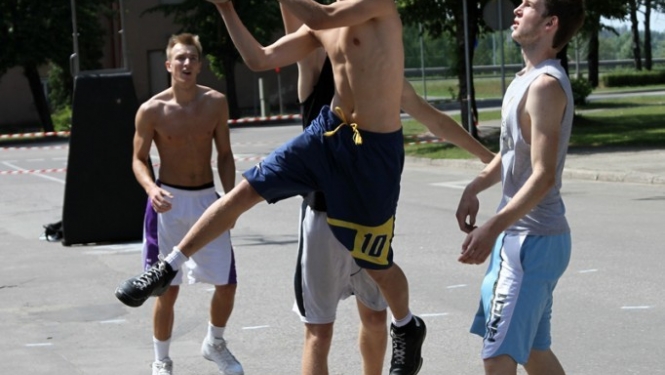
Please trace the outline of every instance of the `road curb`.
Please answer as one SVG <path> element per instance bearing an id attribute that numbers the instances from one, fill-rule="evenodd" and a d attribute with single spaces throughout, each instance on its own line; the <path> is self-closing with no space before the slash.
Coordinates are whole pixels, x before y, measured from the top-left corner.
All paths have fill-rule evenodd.
<path id="1" fill-rule="evenodd" d="M 569 168 L 564 168 L 562 177 L 565 179 L 586 180 L 619 183 L 633 183 L 642 184 L 665 185 L 665 177 L 649 173 L 639 172 L 629 172 L 607 171 L 590 170 Z M 406 156 L 405 161 L 412 164 L 435 166 L 439 167 L 460 169 L 481 171 L 485 165 L 481 162 L 476 160 L 458 159 L 434 159 Z"/>

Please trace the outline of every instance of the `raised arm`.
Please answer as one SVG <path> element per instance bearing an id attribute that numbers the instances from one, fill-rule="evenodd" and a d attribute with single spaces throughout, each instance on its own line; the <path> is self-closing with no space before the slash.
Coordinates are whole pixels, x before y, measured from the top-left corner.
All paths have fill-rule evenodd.
<path id="1" fill-rule="evenodd" d="M 239 18 L 231 1 L 223 3 L 214 3 L 224 21 L 230 36 L 246 64 L 251 70 L 258 71 L 268 70 L 292 64 L 300 60 L 316 48 L 320 46 L 317 39 L 311 34 L 308 28 L 302 27 L 293 33 L 284 36 L 271 45 L 266 47 L 262 46 L 250 33 Z"/>
<path id="2" fill-rule="evenodd" d="M 318 80 L 326 55 L 325 50 L 321 47 L 319 47 L 297 62 L 298 70 L 298 98 L 301 103 L 305 101 L 309 95 L 313 92 L 314 86 Z M 284 6 L 280 4 L 280 8 L 284 25 L 285 33 L 293 33 L 303 26 L 303 22 L 290 13 Z"/>
<path id="3" fill-rule="evenodd" d="M 326 29 L 350 26 L 363 23 L 373 18 L 381 17 L 396 12 L 396 8 L 393 0 L 351 0 L 337 1 L 327 5 L 321 4 L 313 0 L 279 0 L 280 4 L 284 6 L 290 12 L 303 22 L 310 28 L 314 30 Z"/>
<path id="4" fill-rule="evenodd" d="M 449 116 L 433 107 L 428 102 L 418 95 L 408 80 L 404 79 L 401 101 L 401 108 L 415 119 L 424 125 L 436 136 L 444 139 L 466 150 L 477 157 L 484 163 L 488 163 L 494 158 L 494 154 L 482 145 L 479 141 L 474 138 Z"/>

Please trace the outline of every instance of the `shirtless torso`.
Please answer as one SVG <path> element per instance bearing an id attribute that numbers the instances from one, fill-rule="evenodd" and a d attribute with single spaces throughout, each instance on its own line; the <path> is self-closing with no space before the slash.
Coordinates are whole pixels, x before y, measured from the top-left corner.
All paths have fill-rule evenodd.
<path id="1" fill-rule="evenodd" d="M 217 7 L 224 20 L 230 35 L 248 67 L 256 72 L 289 65 L 303 60 L 318 48 L 323 47 L 332 62 L 335 84 L 335 95 L 330 107 L 341 107 L 348 123 L 356 123 L 360 129 L 382 133 L 394 132 L 401 128 L 399 113 L 403 80 L 404 58 L 402 36 L 402 25 L 395 3 L 391 0 L 353 1 L 340 0 L 327 6 L 306 0 L 280 0 L 280 4 L 305 24 L 296 31 L 281 38 L 270 46 L 262 47 L 246 28 L 233 10 L 232 2 L 217 3 Z"/>
<path id="2" fill-rule="evenodd" d="M 361 129 L 377 132 L 392 132 L 401 128 L 400 113 L 400 104 L 403 80 L 399 79 L 404 73 L 404 57 L 402 41 L 402 26 L 396 8 L 384 15 L 380 16 L 354 26 L 323 30 L 311 31 L 324 48 L 332 62 L 335 79 L 335 94 L 331 107 L 341 106 L 349 122 L 356 122 Z"/>
<path id="3" fill-rule="evenodd" d="M 152 129 L 154 133 L 153 139 L 160 156 L 159 179 L 167 183 L 181 186 L 198 186 L 212 181 L 213 177 L 211 165 L 212 149 L 212 141 L 219 128 L 225 124 L 223 111 L 225 99 L 220 93 L 203 86 L 197 86 L 195 97 L 192 101 L 186 104 L 177 103 L 172 87 L 158 94 L 143 105 L 143 115 L 147 120 L 146 130 Z"/>

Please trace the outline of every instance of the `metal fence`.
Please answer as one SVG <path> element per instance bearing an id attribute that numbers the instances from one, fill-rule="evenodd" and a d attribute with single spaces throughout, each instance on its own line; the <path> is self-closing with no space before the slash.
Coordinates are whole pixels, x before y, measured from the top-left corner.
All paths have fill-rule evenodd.
<path id="1" fill-rule="evenodd" d="M 634 60 L 629 59 L 623 60 L 603 60 L 599 61 L 599 69 L 603 72 L 611 71 L 619 68 L 628 69 L 634 68 Z M 475 75 L 493 76 L 497 76 L 501 74 L 501 65 L 473 65 L 473 71 Z M 450 69 L 445 67 L 433 67 L 424 69 L 424 77 L 451 77 Z M 587 67 L 587 61 L 580 61 L 579 64 L 573 60 L 569 60 L 569 68 L 572 74 L 577 68 L 582 72 L 586 71 Z M 423 70 L 420 68 L 407 68 L 404 75 L 408 78 L 418 78 L 423 76 Z M 505 72 L 513 74 L 522 69 L 523 64 L 507 64 L 503 67 Z M 654 67 L 665 66 L 665 58 L 652 59 Z"/>

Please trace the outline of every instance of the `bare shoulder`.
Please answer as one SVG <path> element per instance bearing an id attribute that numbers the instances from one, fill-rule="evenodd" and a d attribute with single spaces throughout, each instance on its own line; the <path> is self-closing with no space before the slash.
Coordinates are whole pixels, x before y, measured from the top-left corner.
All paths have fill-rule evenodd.
<path id="1" fill-rule="evenodd" d="M 226 102 L 226 96 L 222 93 L 216 90 L 206 86 L 200 85 L 198 85 L 201 97 L 202 98 L 206 101 L 218 102 Z"/>
<path id="2" fill-rule="evenodd" d="M 145 115 L 151 115 L 155 116 L 163 112 L 163 110 L 167 102 L 172 99 L 173 95 L 171 89 L 169 88 L 155 95 L 140 105 L 139 112 Z"/>
<path id="3" fill-rule="evenodd" d="M 530 94 L 535 96 L 538 98 L 550 98 L 553 96 L 559 96 L 565 99 L 565 94 L 563 89 L 559 80 L 552 76 L 547 74 L 543 74 L 536 78 L 529 88 Z"/>

